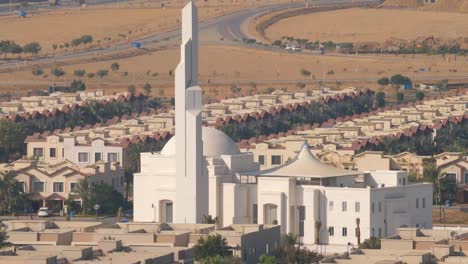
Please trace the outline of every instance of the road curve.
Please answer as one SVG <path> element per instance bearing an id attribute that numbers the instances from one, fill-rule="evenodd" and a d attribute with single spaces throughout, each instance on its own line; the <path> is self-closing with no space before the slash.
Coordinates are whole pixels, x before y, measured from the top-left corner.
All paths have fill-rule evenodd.
<path id="1" fill-rule="evenodd" d="M 246 45 L 241 40 L 247 36 L 243 31 L 243 23 L 250 18 L 271 12 L 283 10 L 290 8 L 305 7 L 305 2 L 292 2 L 294 3 L 278 4 L 267 6 L 257 7 L 250 9 L 238 11 L 204 21 L 199 23 L 200 38 L 200 42 L 208 41 L 223 44 L 229 44 Z M 133 49 L 130 43 L 122 43 L 106 48 L 84 51 L 57 56 L 54 58 L 50 57 L 42 58 L 38 58 L 28 62 L 29 65 L 48 63 L 57 63 L 89 57 L 94 57 L 99 54 L 100 56 Z M 144 47 L 175 45 L 179 43 L 181 32 L 180 28 L 153 35 L 138 39 L 132 41 L 141 42 Z M 314 0 L 316 6 L 332 5 L 350 3 L 375 2 L 379 2 L 379 0 Z M 0 65 L 0 69 L 4 69 L 8 68 L 17 67 L 21 61 L 10 61 Z"/>

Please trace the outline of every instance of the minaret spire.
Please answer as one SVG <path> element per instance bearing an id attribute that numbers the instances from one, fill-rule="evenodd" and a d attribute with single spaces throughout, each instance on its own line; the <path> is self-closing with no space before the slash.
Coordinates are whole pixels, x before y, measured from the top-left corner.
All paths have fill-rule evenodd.
<path id="1" fill-rule="evenodd" d="M 200 223 L 203 215 L 208 213 L 208 179 L 206 175 L 203 175 L 203 157 L 202 124 L 201 114 L 202 108 L 202 91 L 198 84 L 198 15 L 196 5 L 191 1 L 182 9 L 182 30 L 181 59 L 175 71 L 175 86 L 176 158 L 176 191 L 174 223 Z"/>

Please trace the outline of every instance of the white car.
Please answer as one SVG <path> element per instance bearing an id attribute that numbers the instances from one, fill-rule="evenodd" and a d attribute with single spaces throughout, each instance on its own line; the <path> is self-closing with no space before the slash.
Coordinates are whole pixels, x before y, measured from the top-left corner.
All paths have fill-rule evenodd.
<path id="1" fill-rule="evenodd" d="M 38 211 L 38 217 L 47 217 L 52 216 L 52 211 L 47 207 L 41 207 Z"/>

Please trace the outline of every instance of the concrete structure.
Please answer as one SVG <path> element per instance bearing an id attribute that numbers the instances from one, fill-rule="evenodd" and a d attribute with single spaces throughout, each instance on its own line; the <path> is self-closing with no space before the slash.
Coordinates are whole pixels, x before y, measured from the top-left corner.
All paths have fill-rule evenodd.
<path id="1" fill-rule="evenodd" d="M 177 190 L 175 200 L 179 204 L 183 204 L 186 206 L 179 206 L 175 208 L 174 219 L 176 223 L 201 223 L 203 216 L 208 214 L 208 192 L 207 188 L 208 178 L 202 171 L 203 164 L 202 125 L 201 113 L 202 107 L 202 91 L 198 84 L 198 16 L 197 9 L 191 0 L 182 10 L 182 32 L 181 59 L 175 71 L 176 130 L 178 131 L 175 137 L 176 141 L 176 186 Z"/>
<path id="2" fill-rule="evenodd" d="M 281 233 L 292 233 L 298 235 L 304 245 L 324 244 L 345 247 L 349 244 L 357 244 L 359 240 L 375 236 L 385 236 L 393 233 L 401 226 L 432 227 L 432 184 L 408 184 L 406 173 L 401 171 L 361 171 L 345 170 L 322 163 L 313 156 L 307 143 L 302 143 L 299 154 L 283 165 L 269 170 L 261 171 L 251 152 L 242 153 L 233 141 L 223 133 L 213 128 L 201 126 L 199 115 L 201 107 L 198 98 L 198 87 L 189 88 L 196 83 L 196 77 L 191 75 L 196 71 L 197 53 L 191 48 L 196 47 L 196 31 L 187 20 L 195 16 L 193 4 L 189 3 L 183 12 L 182 58 L 176 73 L 176 117 L 177 135 L 168 142 L 159 153 L 143 153 L 141 157 L 141 172 L 134 175 L 134 220 L 140 222 L 154 222 L 165 223 L 178 222 L 195 224 L 199 222 L 202 214 L 208 214 L 218 219 L 217 225 L 221 227 L 239 224 L 281 225 Z M 191 51 L 195 56 L 188 58 Z M 354 232 L 358 226 L 360 231 Z"/>
<path id="3" fill-rule="evenodd" d="M 0 263 L 48 263 L 153 263 L 157 264 L 188 263 L 193 263 L 194 258 L 192 246 L 201 238 L 205 238 L 209 235 L 219 234 L 224 237 L 231 248 L 231 253 L 240 258 L 245 264 L 255 264 L 259 256 L 274 250 L 280 245 L 280 226 L 248 225 L 234 225 L 219 229 L 215 229 L 215 225 L 209 224 L 168 224 L 146 223 L 120 223 L 110 226 L 103 226 L 98 222 L 57 222 L 45 221 L 9 221 L 5 222 L 10 240 L 16 247 L 15 254 L 9 249 L 0 252 Z"/>
<path id="4" fill-rule="evenodd" d="M 122 193 L 125 189 L 124 172 L 117 162 L 106 162 L 100 161 L 91 166 L 78 166 L 68 161 L 46 164 L 33 160 L 19 160 L 9 164 L 0 164 L 0 174 L 13 173 L 20 184 L 23 192 L 30 194 L 33 201 L 32 208 L 36 211 L 41 207 L 46 206 L 58 213 L 63 208 L 66 214 L 67 209 L 65 204 L 71 195 L 75 194 L 74 189 L 79 180 L 86 179 L 91 183 L 103 183 L 107 184 Z M 74 200 L 78 206 L 81 205 L 81 199 L 75 196 Z"/>
<path id="5" fill-rule="evenodd" d="M 399 228 L 396 234 L 381 240 L 381 249 L 362 249 L 352 250 L 349 255 L 343 256 L 335 256 L 322 260 L 321 263 L 347 263 L 351 264 L 372 263 L 393 263 L 422 264 L 445 263 L 468 263 L 468 257 L 465 253 L 468 249 L 468 232 L 462 231 L 441 230 L 409 228 Z"/>

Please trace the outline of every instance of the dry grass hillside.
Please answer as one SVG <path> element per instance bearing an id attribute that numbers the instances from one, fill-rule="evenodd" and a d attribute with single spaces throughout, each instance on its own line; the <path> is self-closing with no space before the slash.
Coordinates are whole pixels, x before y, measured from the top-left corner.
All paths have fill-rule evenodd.
<path id="1" fill-rule="evenodd" d="M 420 6 L 421 5 L 419 1 L 417 0 L 386 0 L 382 5 L 382 6 L 387 7 L 391 7 L 408 8 L 416 8 Z"/>
<path id="2" fill-rule="evenodd" d="M 459 12 L 468 13 L 468 0 L 439 0 L 437 3 L 427 6 L 422 7 L 423 10 L 437 11 L 452 12 Z M 467 24 L 468 26 L 468 21 Z"/>
<path id="3" fill-rule="evenodd" d="M 414 39 L 418 37 L 423 37 L 432 36 L 447 39 L 454 39 L 468 36 L 468 14 L 464 14 L 444 12 L 423 12 L 415 10 L 387 9 L 369 9 L 356 8 L 349 9 L 315 13 L 287 18 L 279 21 L 266 29 L 266 36 L 271 40 L 275 40 L 279 39 L 283 36 L 291 36 L 308 39 L 314 41 L 318 40 L 323 41 L 358 42 L 383 42 L 392 38 L 401 39 Z M 308 25 L 303 27 L 298 27 L 295 25 Z"/>
<path id="4" fill-rule="evenodd" d="M 424 5 L 418 0 L 386 0 L 381 6 L 387 7 L 410 8 L 417 8 L 421 10 L 433 11 L 452 12 L 461 12 L 465 13 L 468 12 L 468 0 L 438 0 L 436 3 Z"/>

